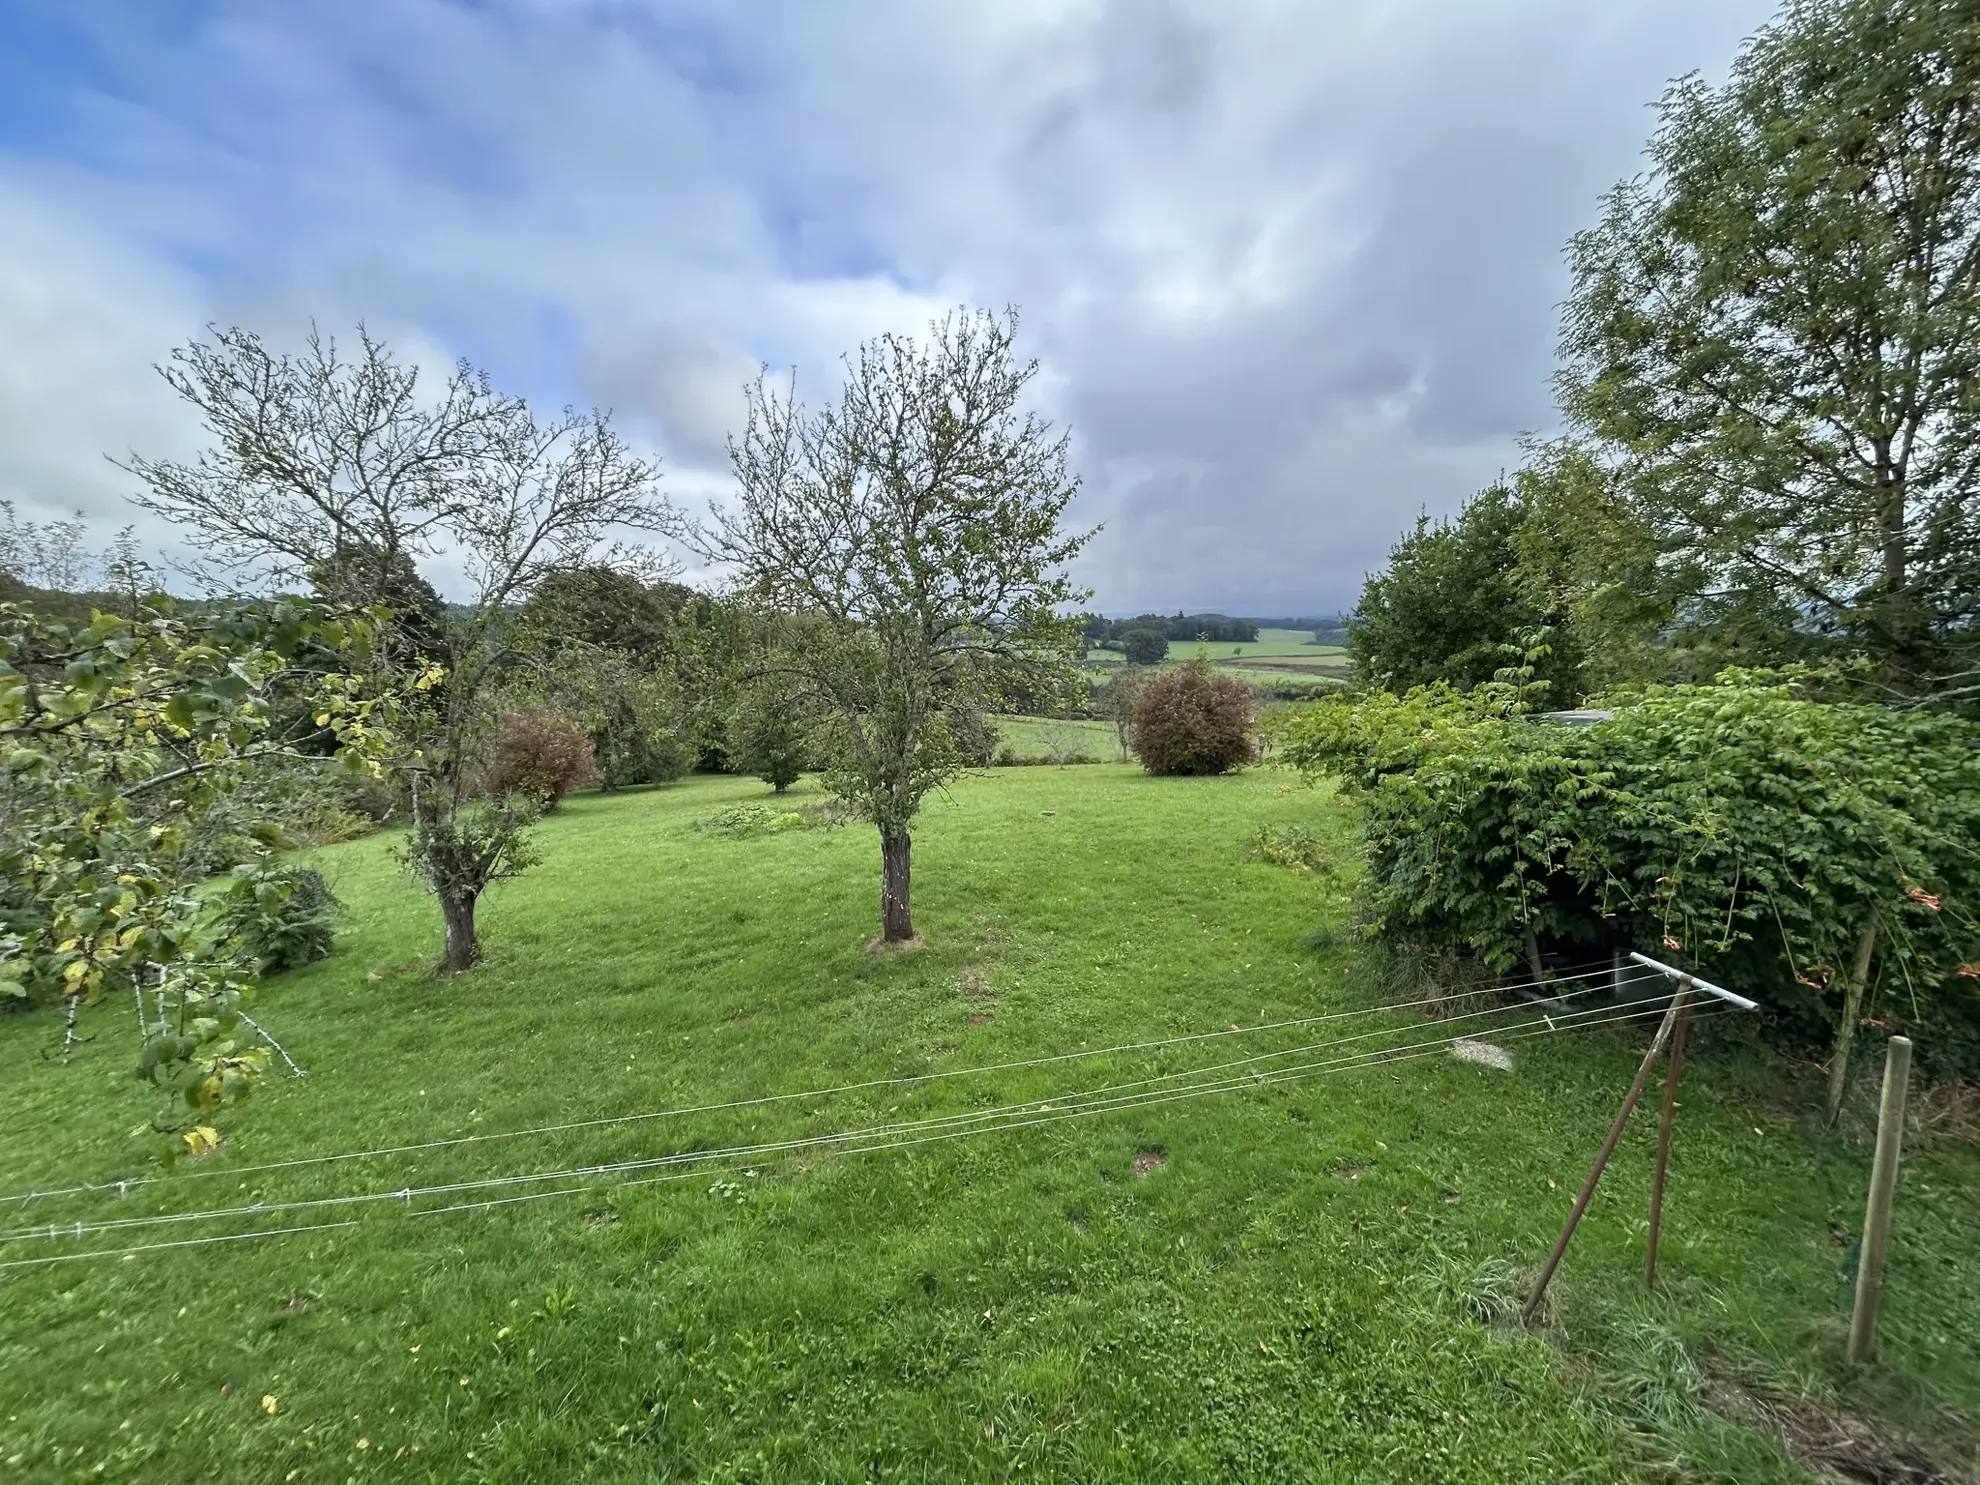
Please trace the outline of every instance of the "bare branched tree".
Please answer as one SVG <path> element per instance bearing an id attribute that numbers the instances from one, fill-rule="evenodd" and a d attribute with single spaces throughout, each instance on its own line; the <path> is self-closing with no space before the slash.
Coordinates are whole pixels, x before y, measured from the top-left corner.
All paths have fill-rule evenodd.
<path id="1" fill-rule="evenodd" d="M 19 519 L 12 501 L 0 500 L 0 572 L 26 585 L 60 591 L 76 591 L 82 584 L 92 561 L 83 546 L 88 527 L 79 513 L 70 520 L 36 523 Z"/>
<path id="2" fill-rule="evenodd" d="M 465 572 L 468 600 L 394 629 L 379 662 L 403 699 L 397 764 L 410 782 L 414 816 L 407 863 L 440 900 L 446 931 L 445 969 L 459 973 L 479 956 L 474 910 L 485 887 L 527 867 L 529 810 L 513 800 L 475 798 L 489 725 L 491 682 L 506 658 L 506 627 L 514 609 L 545 577 L 601 562 L 601 546 L 613 529 L 668 531 L 674 514 L 656 492 L 657 466 L 633 453 L 601 414 L 571 411 L 540 421 L 521 399 L 495 394 L 485 376 L 461 363 L 430 398 L 422 394 L 419 372 L 360 327 L 356 358 L 341 357 L 334 340 L 312 333 L 301 356 L 274 355 L 250 332 L 232 328 L 180 349 L 160 374 L 204 419 L 212 445 L 190 464 L 133 457 L 126 466 L 146 483 L 138 503 L 171 521 L 235 580 L 308 581 L 345 603 L 390 603 L 418 558 L 446 554 Z"/>
<path id="3" fill-rule="evenodd" d="M 1082 598 L 1063 570 L 1094 533 L 1067 535 L 1060 522 L 1078 484 L 1067 472 L 1067 437 L 1018 406 L 1037 365 L 1014 360 L 1015 316 L 957 312 L 934 324 L 924 343 L 891 334 L 867 343 L 851 359 L 838 405 L 814 412 L 760 378 L 749 390 L 747 425 L 729 449 L 741 492 L 737 509 L 718 507 L 697 540 L 704 554 L 729 566 L 745 595 L 788 616 L 788 643 L 776 661 L 822 724 L 829 786 L 877 825 L 883 850 L 882 942 L 910 940 L 910 824 L 926 794 L 962 771 L 949 721 L 1021 690 L 1038 697 L 1068 684 L 1077 644 L 1075 625 L 1059 611 Z"/>

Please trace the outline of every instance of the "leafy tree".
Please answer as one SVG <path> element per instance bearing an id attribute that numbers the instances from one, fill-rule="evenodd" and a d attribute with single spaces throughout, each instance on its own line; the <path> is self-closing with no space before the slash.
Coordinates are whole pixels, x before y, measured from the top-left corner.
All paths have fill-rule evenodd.
<path id="1" fill-rule="evenodd" d="M 1954 700 L 1980 694 L 1980 253 L 1980 14 L 1969 0 L 1793 0 L 1745 46 L 1723 88 L 1686 77 L 1664 96 L 1649 176 L 1615 188 L 1599 223 L 1573 239 L 1559 393 L 1570 419 L 1604 446 L 1671 552 L 1696 566 L 1734 614 L 1790 654 L 1811 635 L 1829 636 L 1873 658 L 1876 682 L 1897 698 Z"/>
<path id="2" fill-rule="evenodd" d="M 188 850 L 205 815 L 269 759 L 295 756 L 268 728 L 269 698 L 306 645 L 363 654 L 371 619 L 289 600 L 223 605 L 183 616 L 165 607 L 146 608 L 135 618 L 99 612 L 84 625 L 0 604 L 0 995 L 56 995 L 68 1009 L 66 1045 L 85 1006 L 136 1003 L 142 1043 L 140 1075 L 175 1094 L 191 1121 L 161 1124 L 180 1153 L 210 1146 L 212 1111 L 245 1097 L 264 1060 L 261 1049 L 242 1036 L 243 1010 L 257 966 L 211 950 Z M 347 763 L 375 760 L 391 742 L 376 701 L 360 699 L 357 675 L 307 674 L 319 713 L 337 731 Z"/>
<path id="3" fill-rule="evenodd" d="M 196 539 L 219 572 L 252 579 L 303 580 L 328 572 L 351 601 L 386 602 L 409 564 L 446 551 L 462 565 L 467 601 L 444 611 L 430 645 L 389 629 L 376 666 L 382 683 L 399 686 L 404 705 L 397 767 L 409 783 L 413 816 L 407 863 L 438 897 L 446 932 L 445 971 L 461 973 L 477 959 L 476 905 L 489 884 L 520 872 L 531 857 L 523 835 L 532 813 L 525 800 L 475 798 L 495 718 L 496 683 L 510 661 L 514 610 L 553 576 L 599 565 L 601 539 L 612 528 L 656 529 L 668 520 L 668 508 L 654 495 L 655 466 L 631 452 L 602 415 L 571 412 L 540 421 L 521 399 L 496 395 L 485 377 L 460 364 L 431 397 L 422 394 L 418 373 L 360 327 L 355 359 L 313 331 L 300 355 L 274 355 L 249 331 L 230 329 L 179 349 L 161 375 L 203 418 L 212 444 L 191 463 L 133 458 L 128 466 L 147 486 L 139 501 Z"/>
<path id="4" fill-rule="evenodd" d="M 554 810 L 570 790 L 598 782 L 590 739 L 581 727 L 556 714 L 532 710 L 507 713 L 501 718 L 490 768 L 489 787 L 497 794 L 519 796 L 543 811 Z"/>
<path id="5" fill-rule="evenodd" d="M 1501 483 L 1473 497 L 1454 520 L 1434 522 L 1425 517 L 1391 550 L 1388 568 L 1367 578 L 1358 606 L 1348 620 L 1346 649 L 1363 680 L 1393 692 L 1439 681 L 1464 689 L 1491 679 L 1501 668 L 1518 663 L 1556 616 L 1539 606 L 1516 574 L 1523 509 L 1514 489 Z M 1580 693 L 1578 666 L 1571 647 L 1557 636 L 1544 668 L 1564 704 Z"/>
<path id="6" fill-rule="evenodd" d="M 1125 660 L 1129 665 L 1145 667 L 1161 665 L 1167 657 L 1168 640 L 1158 631 L 1146 628 L 1128 630 L 1121 639 Z"/>
<path id="7" fill-rule="evenodd" d="M 1105 704 L 1106 714 L 1116 728 L 1120 761 L 1126 762 L 1130 751 L 1135 706 L 1150 673 L 1148 669 L 1135 664 L 1125 664 L 1113 672 L 1107 683 Z"/>
<path id="8" fill-rule="evenodd" d="M 333 948 L 339 905 L 322 873 L 312 868 L 272 863 L 266 859 L 241 863 L 229 872 L 212 898 L 214 928 L 223 952 L 252 966 L 257 974 L 264 976 L 329 958 Z"/>
<path id="9" fill-rule="evenodd" d="M 1234 677 L 1219 674 L 1200 657 L 1182 665 L 1150 674 L 1140 687 L 1134 703 L 1131 742 L 1147 773 L 1182 775 L 1222 774 L 1252 761 L 1254 710 L 1249 686 Z"/>
<path id="10" fill-rule="evenodd" d="M 627 655 L 643 669 L 656 669 L 672 651 L 678 618 L 694 597 L 692 591 L 664 579 L 665 567 L 646 572 L 631 571 L 622 566 L 595 565 L 549 574 L 531 593 L 521 609 L 519 629 L 547 653 L 553 654 L 565 644 L 574 642 Z"/>
<path id="11" fill-rule="evenodd" d="M 502 704 L 514 710 L 551 710 L 576 722 L 587 733 L 601 785 L 608 790 L 676 780 L 695 763 L 696 742 L 672 664 L 650 669 L 629 653 L 573 640 L 560 644 L 549 655 L 533 649 L 517 656 L 501 690 Z"/>
<path id="12" fill-rule="evenodd" d="M 747 689 L 732 723 L 730 753 L 738 768 L 753 774 L 781 794 L 800 778 L 810 759 L 809 732 L 800 697 L 770 677 Z"/>
<path id="13" fill-rule="evenodd" d="M 1060 608 L 1082 597 L 1062 572 L 1089 537 L 1063 533 L 1060 522 L 1077 486 L 1066 470 L 1067 440 L 1017 405 L 1037 366 L 1014 361 L 1015 318 L 950 314 L 920 343 L 890 334 L 860 347 L 836 406 L 813 413 L 760 378 L 750 389 L 746 429 L 730 448 L 741 496 L 736 510 L 718 508 L 702 539 L 707 554 L 729 565 L 750 598 L 797 619 L 776 665 L 816 718 L 828 785 L 877 825 L 883 854 L 882 942 L 909 941 L 911 826 L 924 796 L 963 768 L 948 718 L 967 707 L 991 707 L 1009 687 L 1070 683 L 1077 633 Z"/>
<path id="14" fill-rule="evenodd" d="M 307 574 L 311 589 L 328 603 L 384 608 L 392 653 L 406 663 L 443 656 L 448 649 L 446 605 L 432 583 L 418 571 L 412 552 L 403 548 L 386 554 L 374 550 L 355 535 L 336 545 L 322 560 L 311 565 Z"/>

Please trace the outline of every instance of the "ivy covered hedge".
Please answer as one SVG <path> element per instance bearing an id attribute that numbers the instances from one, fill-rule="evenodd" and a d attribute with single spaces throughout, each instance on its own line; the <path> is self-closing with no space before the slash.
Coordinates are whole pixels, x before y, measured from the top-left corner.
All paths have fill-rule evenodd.
<path id="1" fill-rule="evenodd" d="M 1920 1055 L 1971 1073 L 1980 1063 L 1980 729 L 1951 715 L 1815 700 L 1778 675 L 1728 672 L 1717 684 L 1656 688 L 1613 698 L 1614 719 L 1578 728 L 1527 716 L 1519 687 L 1495 681 L 1463 695 L 1444 687 L 1317 702 L 1281 727 L 1282 755 L 1305 771 L 1335 774 L 1364 811 L 1371 918 L 1389 938 L 1468 952 L 1502 973 L 1547 954 L 1576 959 L 1628 947 L 1681 963 L 1759 999 L 1784 1037 L 1802 1044 L 1833 1038 L 1837 1083 L 1859 1021 L 1922 1029 Z"/>

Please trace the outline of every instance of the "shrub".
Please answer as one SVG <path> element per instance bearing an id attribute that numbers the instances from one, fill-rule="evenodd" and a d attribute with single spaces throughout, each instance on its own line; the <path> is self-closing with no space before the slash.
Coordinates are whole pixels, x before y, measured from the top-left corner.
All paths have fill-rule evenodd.
<path id="1" fill-rule="evenodd" d="M 1930 1022 L 1934 1047 L 1972 1048 L 1980 1010 L 1980 855 L 1980 728 L 1955 717 L 1809 699 L 1780 677 L 1728 672 L 1717 685 L 1654 688 L 1619 699 L 1612 720 L 1584 728 L 1537 724 L 1521 714 L 1517 688 L 1495 681 L 1462 696 L 1445 687 L 1317 704 L 1281 731 L 1287 761 L 1339 774 L 1364 811 L 1371 916 L 1390 939 L 1467 951 L 1503 973 L 1524 958 L 1537 971 L 1543 949 L 1580 956 L 1625 947 L 1686 965 L 1761 999 L 1778 1034 L 1803 1046 L 1833 1035 L 1832 1069 L 1843 1071 L 1859 1020 L 1874 1014 L 1895 1028 Z"/>
<path id="2" fill-rule="evenodd" d="M 763 686 L 743 696 L 730 725 L 728 755 L 732 768 L 752 774 L 781 794 L 797 781 L 810 762 L 809 732 L 797 700 Z"/>
<path id="3" fill-rule="evenodd" d="M 1137 666 L 1158 666 L 1167 659 L 1168 642 L 1164 635 L 1152 629 L 1138 628 L 1127 631 L 1122 638 L 1123 653 L 1127 664 Z"/>
<path id="4" fill-rule="evenodd" d="M 321 873 L 311 868 L 273 865 L 260 861 L 241 864 L 228 874 L 215 898 L 213 928 L 224 954 L 251 962 L 263 976 L 328 958 L 333 948 L 338 905 Z"/>
<path id="5" fill-rule="evenodd" d="M 532 710 L 507 713 L 501 719 L 493 763 L 487 779 L 492 793 L 524 795 L 542 809 L 553 809 L 570 790 L 598 782 L 591 739 L 575 724 L 552 713 Z"/>
<path id="6" fill-rule="evenodd" d="M 1255 757 L 1251 731 L 1254 719 L 1251 689 L 1236 678 L 1216 674 L 1207 663 L 1198 660 L 1153 674 L 1144 683 L 1134 705 L 1131 745 L 1148 773 L 1172 775 L 1220 774 L 1245 765 Z"/>

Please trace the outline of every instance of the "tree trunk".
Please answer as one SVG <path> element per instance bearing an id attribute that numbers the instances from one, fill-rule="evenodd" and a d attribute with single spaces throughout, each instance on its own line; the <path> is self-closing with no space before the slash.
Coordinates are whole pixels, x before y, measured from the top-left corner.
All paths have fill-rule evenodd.
<path id="1" fill-rule="evenodd" d="M 1859 941 L 1851 977 L 1846 987 L 1844 1008 L 1838 1025 L 1831 1059 L 1826 1107 L 1826 1122 L 1832 1127 L 1838 1118 L 1846 1087 L 1848 1064 L 1859 1019 L 1876 939 L 1876 927 L 1874 920 L 1865 929 Z"/>
<path id="2" fill-rule="evenodd" d="M 906 831 L 889 832 L 883 829 L 881 835 L 883 863 L 882 924 L 882 940 L 887 943 L 905 942 L 914 936 L 910 912 L 910 861 L 911 839 Z"/>
<path id="3" fill-rule="evenodd" d="M 1544 988 L 1547 982 L 1544 964 L 1539 948 L 1536 931 L 1530 921 L 1524 925 L 1524 946 L 1530 972 L 1537 988 Z"/>
<path id="4" fill-rule="evenodd" d="M 460 892 L 440 897 L 445 926 L 446 944 L 443 972 L 452 975 L 464 972 L 474 964 L 478 957 L 475 917 L 477 893 Z"/>

